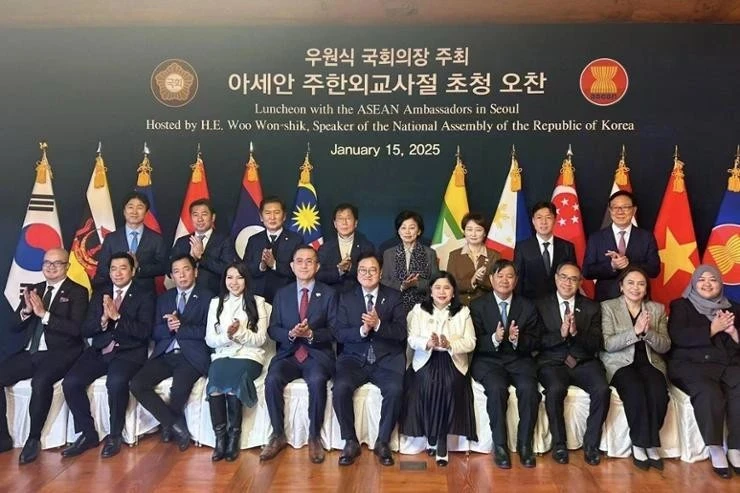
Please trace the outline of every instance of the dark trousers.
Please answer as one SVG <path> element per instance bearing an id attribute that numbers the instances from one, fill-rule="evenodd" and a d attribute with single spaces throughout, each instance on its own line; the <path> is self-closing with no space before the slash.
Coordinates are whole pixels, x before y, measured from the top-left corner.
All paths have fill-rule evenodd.
<path id="1" fill-rule="evenodd" d="M 333 390 L 333 405 L 340 427 L 341 435 L 344 440 L 357 440 L 353 402 L 354 393 L 357 388 L 369 382 L 377 386 L 381 390 L 382 400 L 378 437 L 376 441 L 388 443 L 399 416 L 403 397 L 403 367 L 399 368 L 400 372 L 381 367 L 377 364 L 369 365 L 352 358 L 340 358 L 337 362 Z"/>
<path id="2" fill-rule="evenodd" d="M 496 364 L 486 364 L 484 369 L 479 362 L 473 377 L 483 385 L 487 399 L 487 410 L 489 417 L 494 445 L 507 447 L 508 442 L 507 437 L 506 416 L 509 394 L 508 385 L 515 386 L 518 403 L 519 419 L 517 438 L 517 448 L 524 446 L 532 447 L 534 429 L 538 414 L 541 397 L 535 375 L 534 362 L 521 359 L 503 366 Z"/>
<path id="3" fill-rule="evenodd" d="M 668 402 L 667 384 L 664 376 L 661 371 L 649 364 L 636 366 L 632 364 L 618 370 L 612 378 L 611 385 L 615 387 L 623 403 L 628 424 L 630 428 L 630 437 L 633 445 L 644 448 L 659 447 L 660 443 L 659 431 L 662 427 L 666 414 Z"/>
<path id="4" fill-rule="evenodd" d="M 22 380 L 31 378 L 31 397 L 29 409 L 30 421 L 30 428 L 29 439 L 40 439 L 42 430 L 45 424 L 53 396 L 53 387 L 56 382 L 63 378 L 79 355 L 79 351 L 74 350 L 70 351 L 40 351 L 33 354 L 27 351 L 20 352 L 6 359 L 0 366 L 0 438 L 8 438 L 7 407 L 4 387 L 13 385 Z"/>
<path id="5" fill-rule="evenodd" d="M 287 384 L 301 377 L 305 380 L 308 387 L 309 400 L 310 438 L 318 438 L 323 424 L 327 397 L 327 382 L 331 377 L 331 371 L 311 357 L 300 364 L 293 356 L 278 360 L 273 359 L 267 373 L 265 383 L 265 398 L 274 434 L 279 435 L 284 434 L 284 389 Z"/>
<path id="6" fill-rule="evenodd" d="M 573 369 L 563 364 L 555 366 L 542 366 L 539 370 L 539 379 L 544 388 L 545 404 L 554 446 L 566 446 L 566 440 L 564 410 L 564 401 L 570 385 L 576 385 L 588 393 L 590 398 L 589 412 L 586 424 L 586 429 L 583 439 L 584 447 L 598 448 L 601 437 L 602 428 L 608 413 L 610 403 L 611 391 L 606 381 L 605 372 L 599 361 L 591 360 L 577 364 Z"/>
<path id="7" fill-rule="evenodd" d="M 201 375 L 187 360 L 182 353 L 171 352 L 147 361 L 131 381 L 130 389 L 135 398 L 159 421 L 162 426 L 169 427 L 183 415 L 183 409 L 190 395 L 193 386 Z M 170 400 L 169 405 L 164 402 L 154 389 L 157 384 L 169 377 L 173 378 L 170 394 Z"/>
<path id="8" fill-rule="evenodd" d="M 740 449 L 740 366 L 730 365 L 699 364 L 685 361 L 677 361 L 669 364 L 669 375 L 675 385 L 690 396 L 696 420 L 703 439 L 706 445 L 713 445 L 722 446 L 724 441 L 724 425 L 727 420 L 728 436 L 727 444 L 729 449 Z"/>
<path id="9" fill-rule="evenodd" d="M 81 432 L 90 437 L 97 437 L 98 439 L 87 393 L 87 387 L 101 376 L 106 375 L 106 384 L 110 414 L 110 435 L 114 437 L 120 437 L 124 426 L 126 410 L 129 398 L 129 382 L 143 364 L 118 357 L 113 353 L 102 355 L 98 349 L 87 348 L 64 378 L 63 385 L 65 399 L 73 415 L 76 432 Z"/>

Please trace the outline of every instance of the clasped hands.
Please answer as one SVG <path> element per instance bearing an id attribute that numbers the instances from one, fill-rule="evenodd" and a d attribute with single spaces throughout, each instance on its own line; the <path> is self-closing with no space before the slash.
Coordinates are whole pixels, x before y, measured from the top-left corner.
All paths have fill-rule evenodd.
<path id="1" fill-rule="evenodd" d="M 639 337 L 641 336 L 644 337 L 647 333 L 649 329 L 650 323 L 650 314 L 645 310 L 643 310 L 638 317 L 636 322 L 634 326 L 635 335 Z"/>
<path id="2" fill-rule="evenodd" d="M 474 290 L 484 279 L 487 268 L 488 267 L 484 265 L 475 270 L 473 277 L 471 279 L 471 286 Z"/>
<path id="3" fill-rule="evenodd" d="M 198 262 L 203 255 L 205 247 L 202 240 L 198 238 L 199 237 L 194 234 L 189 237 L 190 249 L 189 254 Z"/>
<path id="4" fill-rule="evenodd" d="M 109 294 L 104 294 L 102 302 L 102 315 L 100 321 L 101 326 L 105 331 L 110 320 L 111 321 L 116 321 L 120 318 L 120 314 L 113 300 Z"/>
<path id="5" fill-rule="evenodd" d="M 337 269 L 343 274 L 348 272 L 351 268 L 352 262 L 351 257 L 348 256 L 343 259 L 337 265 Z"/>
<path id="6" fill-rule="evenodd" d="M 617 252 L 611 250 L 607 250 L 604 256 L 610 257 L 611 261 L 611 265 L 614 270 L 621 270 L 625 268 L 629 265 L 629 258 L 625 255 L 621 255 Z"/>
<path id="7" fill-rule="evenodd" d="M 176 310 L 171 313 L 163 315 L 162 319 L 166 319 L 168 328 L 171 333 L 177 333 L 181 325 L 181 324 L 177 310 Z"/>
<path id="8" fill-rule="evenodd" d="M 379 316 L 374 308 L 369 312 L 363 313 L 361 318 L 362 320 L 362 331 L 366 336 L 370 332 L 377 329 L 380 323 Z"/>
<path id="9" fill-rule="evenodd" d="M 274 266 L 276 261 L 273 253 L 272 248 L 265 248 L 262 252 L 260 264 L 261 271 L 262 270 L 272 269 Z"/>
<path id="10" fill-rule="evenodd" d="M 289 339 L 292 340 L 298 337 L 305 338 L 311 340 L 313 337 L 313 332 L 310 328 L 308 324 L 308 320 L 304 319 L 290 330 L 288 334 Z"/>
<path id="11" fill-rule="evenodd" d="M 736 342 L 738 342 L 738 332 L 735 323 L 735 318 L 734 313 L 724 310 L 719 310 L 715 315 L 710 327 L 711 337 L 721 332 L 725 332 Z"/>
<path id="12" fill-rule="evenodd" d="M 561 337 L 566 339 L 569 335 L 571 336 L 575 336 L 577 332 L 574 317 L 574 313 L 572 312 L 565 315 L 561 325 Z"/>
<path id="13" fill-rule="evenodd" d="M 404 291 L 409 288 L 417 285 L 419 281 L 420 273 L 412 273 L 407 276 L 401 283 L 401 291 Z"/>
<path id="14" fill-rule="evenodd" d="M 518 344 L 519 328 L 515 320 L 511 320 L 508 328 L 509 335 L 508 339 L 510 343 L 514 344 Z M 505 329 L 502 323 L 499 321 L 497 325 L 496 331 L 494 335 L 496 342 L 500 344 L 504 339 L 505 333 Z"/>
<path id="15" fill-rule="evenodd" d="M 44 317 L 47 311 L 44 307 L 42 299 L 34 289 L 28 289 L 24 288 L 23 293 L 24 303 L 25 305 L 22 311 L 25 316 L 29 316 L 33 313 L 40 318 Z"/>
<path id="16" fill-rule="evenodd" d="M 438 349 L 446 350 L 450 348 L 450 344 L 449 341 L 444 334 L 439 335 L 434 331 L 427 342 L 426 347 L 427 350 L 431 350 Z"/>

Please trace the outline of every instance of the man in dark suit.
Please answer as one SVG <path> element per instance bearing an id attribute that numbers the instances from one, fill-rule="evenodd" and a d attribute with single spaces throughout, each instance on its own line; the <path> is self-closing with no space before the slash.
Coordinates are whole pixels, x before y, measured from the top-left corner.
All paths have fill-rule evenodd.
<path id="1" fill-rule="evenodd" d="M 637 208 L 632 192 L 624 191 L 617 191 L 609 198 L 609 209 L 612 225 L 600 230 L 589 237 L 584 260 L 583 271 L 584 278 L 597 280 L 596 287 L 596 302 L 618 297 L 620 293 L 617 279 L 620 273 L 629 266 L 636 266 L 642 268 L 652 279 L 660 273 L 660 261 L 656 241 L 652 232 L 637 227 L 631 224 Z"/>
<path id="2" fill-rule="evenodd" d="M 359 218 L 357 206 L 347 203 L 341 203 L 335 207 L 333 224 L 338 236 L 330 236 L 318 250 L 319 260 L 321 266 L 317 276 L 318 280 L 333 287 L 340 293 L 352 290 L 357 286 L 357 263 L 360 257 L 375 252 L 374 245 L 360 232 L 356 230 Z"/>
<path id="3" fill-rule="evenodd" d="M 536 366 L 531 354 L 539 345 L 537 312 L 534 304 L 522 296 L 513 294 L 517 281 L 517 275 L 514 263 L 508 260 L 500 259 L 490 265 L 489 272 L 493 291 L 471 302 L 470 311 L 476 333 L 476 345 L 471 366 L 471 376 L 483 385 L 487 399 L 487 410 L 491 425 L 494 447 L 494 459 L 497 466 L 506 469 L 511 468 L 506 425 L 506 413 L 509 395 L 508 385 L 514 385 L 518 401 L 519 421 L 517 437 L 517 449 L 523 467 L 535 467 L 536 463 L 532 447 L 534 431 L 541 397 L 536 378 Z"/>
<path id="4" fill-rule="evenodd" d="M 516 289 L 516 293 L 533 300 L 555 292 L 553 269 L 564 262 L 576 262 L 574 245 L 569 241 L 553 236 L 553 229 L 556 218 L 556 207 L 552 202 L 544 201 L 536 204 L 532 209 L 531 218 L 536 234 L 532 237 L 517 243 L 514 252 L 514 261 L 519 278 Z"/>
<path id="5" fill-rule="evenodd" d="M 277 290 L 295 280 L 295 276 L 290 266 L 294 250 L 303 243 L 301 236 L 283 227 L 285 219 L 285 206 L 281 199 L 275 196 L 267 196 L 260 205 L 260 214 L 265 230 L 250 237 L 243 257 L 249 268 L 255 294 L 263 296 L 268 303 L 272 303 Z"/>
<path id="6" fill-rule="evenodd" d="M 171 259 L 184 254 L 188 254 L 196 260 L 198 269 L 197 284 L 204 286 L 213 293 L 219 293 L 221 280 L 227 266 L 235 260 L 237 256 L 234 246 L 234 242 L 230 235 L 214 229 L 216 216 L 214 209 L 209 199 L 198 199 L 190 204 L 189 209 L 191 220 L 194 227 L 194 233 L 177 239 L 172 249 Z"/>
<path id="7" fill-rule="evenodd" d="M 602 428 L 608 412 L 611 392 L 606 380 L 604 369 L 598 357 L 598 353 L 602 345 L 601 312 L 599 304 L 579 294 L 582 279 L 580 270 L 576 264 L 568 262 L 559 265 L 554 276 L 557 292 L 537 301 L 537 307 L 540 318 L 541 345 L 537 360 L 539 367 L 539 379 L 545 390 L 545 404 L 553 440 L 553 458 L 560 464 L 568 463 L 563 405 L 569 385 L 573 384 L 585 390 L 590 396 L 590 406 L 583 443 L 585 461 L 591 465 L 598 465 L 600 461 L 599 446 Z"/>
<path id="8" fill-rule="evenodd" d="M 134 256 L 136 263 L 136 268 L 134 284 L 143 292 L 155 293 L 155 277 L 165 275 L 167 268 L 167 251 L 162 236 L 144 225 L 144 220 L 150 207 L 149 201 L 146 195 L 140 192 L 135 191 L 129 193 L 124 199 L 123 213 L 125 221 L 124 227 L 108 234 L 105 238 L 98 256 L 98 265 L 105 266 L 109 265 L 112 255 L 126 250 Z M 93 283 L 95 288 L 110 287 L 111 283 L 109 275 L 104 268 L 97 270 Z"/>
<path id="9" fill-rule="evenodd" d="M 66 277 L 69 264 L 68 252 L 60 248 L 48 250 L 43 257 L 42 271 L 46 281 L 24 290 L 23 299 L 16 312 L 16 325 L 11 328 L 14 332 L 23 332 L 25 349 L 7 358 L 0 367 L 0 452 L 10 450 L 13 444 L 8 430 L 5 387 L 30 378 L 32 391 L 29 410 L 30 418 L 30 432 L 19 458 L 20 465 L 35 461 L 39 453 L 41 433 L 52 402 L 54 384 L 64 377 L 84 348 L 84 342 L 80 330 L 88 304 L 88 290 Z"/>
<path id="10" fill-rule="evenodd" d="M 341 295 L 337 315 L 336 339 L 345 346 L 337 361 L 333 392 L 333 404 L 345 444 L 339 459 L 339 465 L 350 465 L 359 457 L 361 449 L 355 430 L 353 399 L 355 389 L 368 382 L 380 387 L 382 402 L 378 437 L 373 450 L 382 465 L 392 466 L 394 462 L 389 444 L 391 435 L 399 416 L 403 397 L 403 382 L 406 365 L 405 353 L 407 336 L 406 314 L 400 299 L 400 292 L 389 287 L 380 285 L 381 261 L 372 253 L 361 255 L 357 261 L 357 279 L 360 285 Z"/>
<path id="11" fill-rule="evenodd" d="M 278 290 L 274 300 L 268 333 L 277 344 L 277 351 L 270 364 L 265 382 L 265 398 L 273 430 L 270 440 L 261 453 L 260 460 L 271 460 L 288 444 L 284 432 L 284 388 L 290 382 L 302 377 L 308 386 L 310 427 L 309 434 L 309 455 L 312 463 L 321 463 L 324 459 L 324 451 L 320 433 L 323 423 L 327 397 L 327 383 L 334 373 L 335 357 L 332 345 L 338 297 L 334 289 L 314 280 L 319 268 L 317 253 L 311 246 L 301 245 L 295 250 L 291 264 L 297 281 Z"/>
<path id="12" fill-rule="evenodd" d="M 64 457 L 76 456 L 98 445 L 99 439 L 94 423 L 86 388 L 98 377 L 105 375 L 110 415 L 110 432 L 105 441 L 101 456 L 108 459 L 120 453 L 126 411 L 129 399 L 129 382 L 147 359 L 147 351 L 154 315 L 154 299 L 150 293 L 142 293 L 133 283 L 135 260 L 128 252 L 119 252 L 111 257 L 109 272 L 113 287 L 96 290 L 91 301 L 82 330 L 83 337 L 92 338 L 91 347 L 87 348 L 64 378 L 63 385 L 65 399 L 74 418 L 76 432 L 81 433 L 74 443 L 61 451 Z"/>
<path id="13" fill-rule="evenodd" d="M 212 293 L 202 286 L 195 285 L 197 270 L 194 259 L 186 254 L 172 260 L 171 275 L 176 287 L 157 297 L 153 334 L 155 346 L 150 358 L 130 382 L 131 391 L 138 401 L 159 421 L 163 428 L 163 439 L 168 440 L 171 432 L 182 452 L 190 445 L 190 436 L 183 412 L 193 386 L 199 377 L 207 375 L 210 364 L 210 351 L 205 341 L 207 316 Z M 169 406 L 160 398 L 154 388 L 160 381 L 173 376 Z"/>

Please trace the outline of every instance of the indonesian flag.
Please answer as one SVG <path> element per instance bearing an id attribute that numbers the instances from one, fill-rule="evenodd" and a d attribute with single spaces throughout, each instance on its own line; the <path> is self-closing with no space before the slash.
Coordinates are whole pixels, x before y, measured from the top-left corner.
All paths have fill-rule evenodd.
<path id="1" fill-rule="evenodd" d="M 464 235 L 461 226 L 462 219 L 469 211 L 465 180 L 466 169 L 460 158 L 459 146 L 456 157 L 456 164 L 448 183 L 432 240 L 432 247 L 437 253 L 440 270 L 446 270 L 448 258 L 451 251 L 461 247 L 464 243 Z"/>
<path id="2" fill-rule="evenodd" d="M 105 236 L 116 229 L 114 216 L 107 179 L 106 169 L 99 144 L 94 167 L 86 193 L 86 206 L 80 224 L 75 233 L 70 251 L 70 264 L 68 272 L 68 277 L 92 292 L 92 286 L 91 279 L 95 276 L 98 266 L 97 257 Z"/>
<path id="3" fill-rule="evenodd" d="M 249 239 L 253 235 L 260 232 L 264 229 L 261 220 L 259 208 L 263 199 L 263 195 L 258 168 L 260 168 L 253 156 L 253 148 L 250 141 L 250 152 L 248 161 L 245 166 L 236 213 L 232 227 L 232 236 L 234 239 L 236 252 L 242 259 Z"/>
<path id="4" fill-rule="evenodd" d="M 577 262 L 582 266 L 586 247 L 586 239 L 575 180 L 575 169 L 572 163 L 572 151 L 569 146 L 566 158 L 563 162 L 552 196 L 552 201 L 556 207 L 556 220 L 553 230 L 553 234 L 574 244 Z M 583 280 L 582 289 L 588 297 L 594 297 L 594 286 L 592 281 Z"/>
<path id="5" fill-rule="evenodd" d="M 180 217 L 176 230 L 173 245 L 180 238 L 192 234 L 194 229 L 190 215 L 190 205 L 196 200 L 209 198 L 209 193 L 204 165 L 199 151 L 196 162 L 190 166 L 192 171 L 181 210 Z"/>
<path id="6" fill-rule="evenodd" d="M 47 144 L 43 141 L 40 146 L 42 153 L 41 159 L 36 164 L 36 176 L 19 239 L 9 273 L 4 292 L 6 298 L 15 311 L 20 304 L 22 288 L 44 281 L 42 266 L 44 256 L 47 250 L 63 247 L 61 231 L 52 184 L 52 171 L 46 155 Z"/>
<path id="7" fill-rule="evenodd" d="M 610 198 L 616 191 L 627 191 L 631 193 L 633 191 L 629 174 L 630 169 L 627 165 L 625 147 L 623 144 L 621 155 L 615 171 L 613 184 L 609 193 Z M 608 208 L 607 206 L 602 223 L 602 228 L 608 227 L 612 223 Z M 636 215 L 633 215 L 632 222 L 633 226 L 637 226 Z"/>
<path id="8" fill-rule="evenodd" d="M 514 149 L 512 151 L 510 171 L 505 182 L 496 211 L 493 218 L 487 237 L 486 246 L 499 252 L 503 258 L 512 260 L 515 246 L 517 242 L 531 237 L 532 233 L 521 177 L 522 170 L 519 166 Z"/>

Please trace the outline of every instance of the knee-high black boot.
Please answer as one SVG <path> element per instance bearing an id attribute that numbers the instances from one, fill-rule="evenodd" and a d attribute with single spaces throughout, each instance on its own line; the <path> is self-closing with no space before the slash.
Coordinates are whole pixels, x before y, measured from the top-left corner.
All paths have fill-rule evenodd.
<path id="1" fill-rule="evenodd" d="M 212 461 L 220 461 L 226 456 L 227 412 L 227 407 L 225 395 L 211 395 L 209 398 L 209 406 L 211 415 L 211 419 L 215 436 L 215 447 L 212 456 Z"/>
<path id="2" fill-rule="evenodd" d="M 234 395 L 226 395 L 226 402 L 228 426 L 227 431 L 227 442 L 225 455 L 226 461 L 232 461 L 236 460 L 240 452 L 240 444 L 242 413 L 242 402 Z"/>

